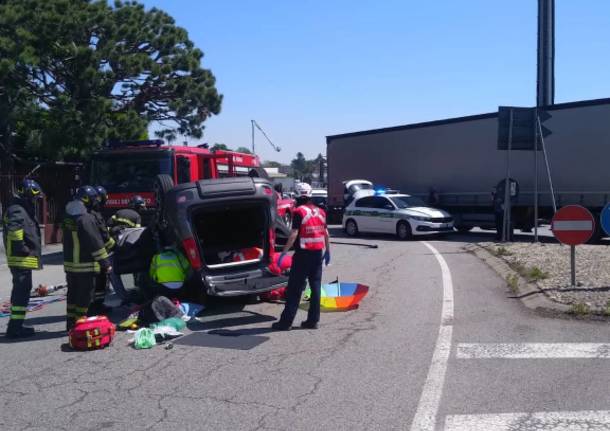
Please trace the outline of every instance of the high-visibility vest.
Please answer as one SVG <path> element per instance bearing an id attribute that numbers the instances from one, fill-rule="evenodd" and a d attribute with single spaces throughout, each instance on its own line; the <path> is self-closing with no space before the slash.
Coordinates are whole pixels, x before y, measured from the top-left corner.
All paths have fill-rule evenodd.
<path id="1" fill-rule="evenodd" d="M 260 259 L 263 255 L 263 250 L 259 248 L 255 247 L 243 249 L 233 255 L 233 262 L 241 262 L 249 260 L 253 260 Z"/>
<path id="2" fill-rule="evenodd" d="M 306 205 L 301 205 L 296 209 L 297 213 L 302 217 L 301 225 L 299 230 L 300 246 L 303 250 L 317 251 L 325 249 L 326 225 L 326 220 L 324 211 L 317 207 Z"/>
<path id="3" fill-rule="evenodd" d="M 187 276 L 189 268 L 189 264 L 186 258 L 180 252 L 173 250 L 166 250 L 155 255 L 152 260 L 149 274 L 152 280 L 170 289 L 178 289 L 182 287 Z"/>

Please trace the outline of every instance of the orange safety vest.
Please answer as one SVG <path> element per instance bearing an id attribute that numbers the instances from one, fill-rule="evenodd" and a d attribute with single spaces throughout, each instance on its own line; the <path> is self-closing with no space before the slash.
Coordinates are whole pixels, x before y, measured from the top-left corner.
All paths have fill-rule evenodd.
<path id="1" fill-rule="evenodd" d="M 317 251 L 325 249 L 326 224 L 325 212 L 320 208 L 307 205 L 301 205 L 296 210 L 298 214 L 302 217 L 302 222 L 299 230 L 300 246 L 302 250 Z"/>

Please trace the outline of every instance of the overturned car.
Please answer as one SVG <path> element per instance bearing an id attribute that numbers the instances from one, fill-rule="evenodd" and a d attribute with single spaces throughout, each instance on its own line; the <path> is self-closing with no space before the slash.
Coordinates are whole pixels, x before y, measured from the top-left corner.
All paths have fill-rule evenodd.
<path id="1" fill-rule="evenodd" d="M 269 181 L 261 178 L 237 177 L 197 181 L 174 186 L 170 177 L 161 175 L 157 178 L 155 190 L 159 210 L 154 225 L 146 229 L 160 231 L 164 245 L 171 243 L 187 257 L 194 272 L 196 280 L 206 294 L 214 296 L 236 296 L 258 294 L 270 291 L 286 284 L 288 278 L 273 270 L 273 259 L 275 254 L 276 238 L 284 239 L 288 233 L 288 229 L 276 213 L 277 197 Z M 141 249 L 156 244 L 149 239 L 155 235 L 142 233 L 139 245 L 132 244 L 132 249 L 140 249 L 137 260 L 140 271 L 147 271 L 150 260 L 150 251 Z M 135 272 L 136 268 L 130 264 L 125 252 L 130 247 L 126 244 L 117 260 L 119 272 L 126 273 L 120 267 L 129 267 L 129 272 Z"/>

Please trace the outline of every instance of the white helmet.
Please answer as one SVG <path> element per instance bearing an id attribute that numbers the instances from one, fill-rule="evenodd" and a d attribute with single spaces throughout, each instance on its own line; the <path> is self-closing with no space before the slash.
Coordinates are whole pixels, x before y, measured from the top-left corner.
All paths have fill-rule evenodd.
<path id="1" fill-rule="evenodd" d="M 311 197 L 312 195 L 312 188 L 308 183 L 300 182 L 295 185 L 295 190 L 298 198 L 299 197 Z"/>

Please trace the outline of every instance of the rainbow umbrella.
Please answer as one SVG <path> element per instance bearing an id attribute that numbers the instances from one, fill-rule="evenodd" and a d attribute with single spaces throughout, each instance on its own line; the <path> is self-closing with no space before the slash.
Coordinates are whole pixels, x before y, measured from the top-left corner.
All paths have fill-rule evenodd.
<path id="1" fill-rule="evenodd" d="M 357 283 L 337 282 L 321 285 L 321 311 L 347 311 L 357 309 L 361 300 L 365 297 L 369 290 L 368 286 Z M 310 299 L 310 289 L 308 288 L 305 293 L 305 298 Z"/>

